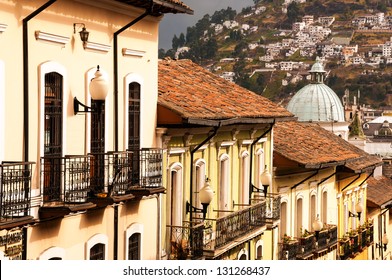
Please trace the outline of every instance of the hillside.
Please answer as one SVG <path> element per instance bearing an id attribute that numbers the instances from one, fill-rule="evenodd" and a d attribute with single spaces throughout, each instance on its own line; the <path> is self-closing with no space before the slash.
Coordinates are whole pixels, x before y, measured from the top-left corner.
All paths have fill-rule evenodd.
<path id="1" fill-rule="evenodd" d="M 362 102 L 376 107 L 389 105 L 389 96 L 392 92 L 392 61 L 380 51 L 380 46 L 387 45 L 388 40 L 392 40 L 392 1 L 318 1 L 301 0 L 293 1 L 283 1 L 271 0 L 261 1 L 255 0 L 255 6 L 245 8 L 239 13 L 230 8 L 220 10 L 211 15 L 205 15 L 192 27 L 188 27 L 186 34 L 173 37 L 171 50 L 159 50 L 159 57 L 170 56 L 174 58 L 188 58 L 221 76 L 279 103 L 285 104 L 295 92 L 307 83 L 306 75 L 307 71 L 317 56 L 321 57 L 329 74 L 326 82 L 341 97 L 347 87 L 351 91 L 361 91 Z"/>

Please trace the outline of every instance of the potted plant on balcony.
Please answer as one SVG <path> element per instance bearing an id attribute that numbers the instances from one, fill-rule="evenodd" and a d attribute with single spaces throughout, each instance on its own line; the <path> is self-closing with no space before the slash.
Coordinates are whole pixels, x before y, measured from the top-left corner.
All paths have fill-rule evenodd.
<path id="1" fill-rule="evenodd" d="M 182 244 L 185 242 L 178 241 L 180 242 L 171 241 L 172 249 L 171 258 L 177 260 L 186 260 L 188 257 L 190 249 L 185 245 L 187 244 Z"/>

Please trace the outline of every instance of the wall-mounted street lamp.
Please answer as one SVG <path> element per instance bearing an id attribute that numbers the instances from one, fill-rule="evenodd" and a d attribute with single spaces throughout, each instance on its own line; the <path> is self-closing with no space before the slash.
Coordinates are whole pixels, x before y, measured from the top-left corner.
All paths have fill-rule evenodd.
<path id="1" fill-rule="evenodd" d="M 210 180 L 207 178 L 205 183 L 202 189 L 200 189 L 199 194 L 199 198 L 203 208 L 202 209 L 192 206 L 187 200 L 186 205 L 186 214 L 194 212 L 203 214 L 203 219 L 207 218 L 206 217 L 207 209 L 213 198 L 214 193 L 213 192 L 212 188 L 210 186 Z"/>
<path id="2" fill-rule="evenodd" d="M 316 240 L 317 242 L 319 238 L 319 234 L 323 227 L 323 223 L 320 220 L 319 215 L 317 215 L 317 218 L 313 221 L 312 226 L 313 229 L 315 233 Z"/>
<path id="3" fill-rule="evenodd" d="M 107 81 L 103 78 L 102 74 L 99 69 L 99 64 L 97 67 L 97 71 L 95 72 L 95 76 L 91 81 L 89 85 L 89 89 L 91 96 L 91 98 L 97 102 L 97 113 L 100 114 L 102 104 L 106 98 L 106 97 L 108 93 L 108 85 Z M 75 115 L 79 113 L 79 112 L 88 113 L 93 112 L 91 107 L 85 105 L 78 101 L 76 97 L 74 97 L 74 113 Z M 81 111 L 79 107 L 79 106 L 83 107 L 85 109 Z"/>
<path id="4" fill-rule="evenodd" d="M 388 238 L 388 237 L 386 233 L 384 233 L 382 237 L 382 238 L 381 242 L 377 243 L 376 244 L 376 248 L 383 248 L 384 251 L 388 250 L 387 249 L 387 245 L 389 241 Z"/>
<path id="5" fill-rule="evenodd" d="M 350 211 L 349 212 L 349 217 L 358 217 L 359 222 L 360 220 L 361 214 L 363 211 L 363 207 L 361 203 L 359 202 L 358 202 L 355 207 L 355 210 L 357 214 L 355 214 Z"/>
<path id="6" fill-rule="evenodd" d="M 262 174 L 260 176 L 261 183 L 263 187 L 263 189 L 262 190 L 256 187 L 252 184 L 252 191 L 258 192 L 262 192 L 261 191 L 264 193 L 264 197 L 266 197 L 268 191 L 268 187 L 272 185 L 272 178 L 271 174 L 268 170 L 267 164 Z"/>
<path id="7" fill-rule="evenodd" d="M 75 23 L 73 24 L 74 30 L 74 35 L 76 32 L 76 28 L 78 25 L 82 26 L 82 30 L 79 32 L 81 41 L 83 42 L 83 45 L 88 41 L 89 33 L 86 29 L 85 24 L 83 23 Z"/>

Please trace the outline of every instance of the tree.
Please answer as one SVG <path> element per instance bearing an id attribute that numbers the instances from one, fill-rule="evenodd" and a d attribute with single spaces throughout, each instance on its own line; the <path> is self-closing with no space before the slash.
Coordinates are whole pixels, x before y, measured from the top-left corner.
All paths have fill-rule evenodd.
<path id="1" fill-rule="evenodd" d="M 294 22 L 298 21 L 298 20 L 300 16 L 300 10 L 298 4 L 296 2 L 292 2 L 288 5 L 287 10 L 287 14 L 288 20 L 290 23 L 294 23 Z"/>

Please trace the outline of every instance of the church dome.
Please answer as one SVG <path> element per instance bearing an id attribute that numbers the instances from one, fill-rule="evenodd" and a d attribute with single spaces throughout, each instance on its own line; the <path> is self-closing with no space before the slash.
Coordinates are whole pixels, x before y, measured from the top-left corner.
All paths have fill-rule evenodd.
<path id="1" fill-rule="evenodd" d="M 339 98 L 331 88 L 324 84 L 324 76 L 326 72 L 318 58 L 316 62 L 309 71 L 312 75 L 312 83 L 304 87 L 297 92 L 290 101 L 287 106 L 287 110 L 294 114 L 298 119 L 298 121 L 326 122 L 330 122 L 334 121 L 339 122 L 344 122 L 345 118 L 344 109 Z"/>

